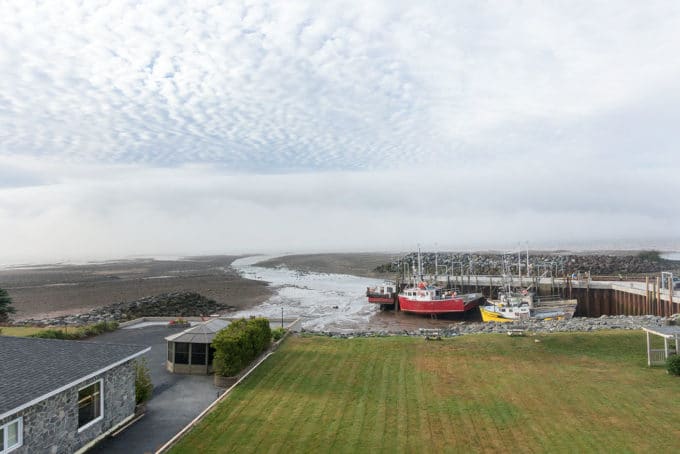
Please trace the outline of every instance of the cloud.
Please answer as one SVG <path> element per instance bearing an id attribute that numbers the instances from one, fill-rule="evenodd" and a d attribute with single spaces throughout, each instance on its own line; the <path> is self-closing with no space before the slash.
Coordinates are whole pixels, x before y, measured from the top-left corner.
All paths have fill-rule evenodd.
<path id="1" fill-rule="evenodd" d="M 393 170 L 382 173 L 344 172 L 285 174 L 226 174 L 198 165 L 163 170 L 145 167 L 84 169 L 65 168 L 58 184 L 0 190 L 0 247 L 5 261 L 68 260 L 117 257 L 144 254 L 176 254 L 342 250 L 411 250 L 419 243 L 443 248 L 508 247 L 529 239 L 533 245 L 560 246 L 567 244 L 608 244 L 631 245 L 631 239 L 667 244 L 674 226 L 680 225 L 680 213 L 667 211 L 667 199 L 651 197 L 667 188 L 676 193 L 680 188 L 670 171 L 639 173 L 619 176 L 635 178 L 638 186 L 632 188 L 625 178 L 618 181 L 589 174 L 577 175 L 578 162 L 562 169 L 575 174 L 571 186 L 553 186 L 551 171 L 526 175 L 519 166 L 481 176 L 472 172 L 451 173 L 448 169 L 424 168 L 418 179 L 410 172 Z"/>
<path id="2" fill-rule="evenodd" d="M 516 242 L 523 239 L 550 242 L 677 238 L 678 218 L 672 197 L 680 167 L 675 126 L 680 118 L 677 83 L 680 73 L 680 7 L 673 2 L 573 3 L 562 5 L 536 2 L 250 1 L 207 1 L 189 3 L 124 1 L 73 3 L 8 1 L 0 4 L 0 233 L 2 250 L 17 256 L 114 256 L 118 254 L 281 249 L 410 249 L 418 237 L 456 245 Z"/>
<path id="3" fill-rule="evenodd" d="M 56 156 L 66 160 L 171 165 L 191 162 L 220 163 L 247 171 L 345 170 L 370 169 L 401 162 L 416 154 L 421 161 L 434 162 L 461 155 L 474 160 L 475 145 L 485 144 L 489 131 L 510 133 L 515 122 L 561 122 L 607 114 L 637 100 L 659 84 L 671 87 L 679 74 L 679 8 L 666 2 L 642 5 L 632 2 L 614 12 L 610 5 L 577 4 L 562 7 L 534 4 L 459 2 L 453 4 L 372 2 L 206 2 L 183 7 L 172 2 L 120 2 L 75 4 L 5 2 L 2 7 L 0 92 L 1 152 Z M 561 138 L 549 137 L 546 143 L 534 144 L 531 137 L 516 137 L 511 145 L 533 149 L 565 144 Z"/>

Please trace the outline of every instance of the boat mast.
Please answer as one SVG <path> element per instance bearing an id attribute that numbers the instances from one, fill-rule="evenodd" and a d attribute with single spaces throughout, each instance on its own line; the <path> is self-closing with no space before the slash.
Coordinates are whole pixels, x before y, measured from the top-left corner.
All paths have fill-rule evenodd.
<path id="1" fill-rule="evenodd" d="M 527 241 L 526 257 L 526 261 L 527 277 L 529 274 L 529 241 Z"/>
<path id="2" fill-rule="evenodd" d="M 521 280 L 522 276 L 521 269 L 521 246 L 519 246 L 518 249 L 518 272 L 519 284 L 521 288 Z"/>
<path id="3" fill-rule="evenodd" d="M 421 254 L 420 245 L 418 245 L 418 271 L 421 282 L 423 279 L 423 270 L 422 265 Z"/>

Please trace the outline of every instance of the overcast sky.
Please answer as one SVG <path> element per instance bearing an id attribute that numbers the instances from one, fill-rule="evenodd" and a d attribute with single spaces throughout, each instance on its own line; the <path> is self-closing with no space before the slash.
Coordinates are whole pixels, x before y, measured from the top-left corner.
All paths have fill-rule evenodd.
<path id="1" fill-rule="evenodd" d="M 0 263 L 95 259 L 142 255 L 301 251 L 413 250 L 419 244 L 438 249 L 507 248 L 526 241 L 538 247 L 680 247 L 680 1 L 547 2 L 473 1 L 148 1 L 26 2 L 0 1 Z"/>

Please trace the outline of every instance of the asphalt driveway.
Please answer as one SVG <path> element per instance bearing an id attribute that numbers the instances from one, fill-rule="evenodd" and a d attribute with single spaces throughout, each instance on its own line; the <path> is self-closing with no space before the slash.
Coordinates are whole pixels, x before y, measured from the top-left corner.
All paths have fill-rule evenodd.
<path id="1" fill-rule="evenodd" d="M 183 375 L 168 373 L 165 368 L 166 352 L 166 343 L 163 338 L 180 330 L 157 325 L 139 328 L 123 329 L 101 335 L 89 340 L 95 342 L 150 346 L 151 350 L 145 356 L 154 386 L 154 391 L 151 399 L 148 403 L 145 416 L 116 436 L 105 439 L 92 449 L 90 453 L 119 453 L 130 454 L 154 452 L 178 432 L 216 399 L 224 391 L 213 386 L 213 377 L 206 375 Z"/>

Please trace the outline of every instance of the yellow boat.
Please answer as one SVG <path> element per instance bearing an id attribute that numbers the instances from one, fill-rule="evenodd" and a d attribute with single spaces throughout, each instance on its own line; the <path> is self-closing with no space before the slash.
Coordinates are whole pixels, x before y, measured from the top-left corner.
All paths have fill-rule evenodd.
<path id="1" fill-rule="evenodd" d="M 512 322 L 512 319 L 505 318 L 496 312 L 485 309 L 483 305 L 479 307 L 483 322 Z"/>
<path id="2" fill-rule="evenodd" d="M 529 318 L 529 310 L 528 306 L 521 308 L 517 306 L 508 306 L 501 304 L 497 305 L 479 306 L 483 322 L 511 322 L 517 320 Z"/>

